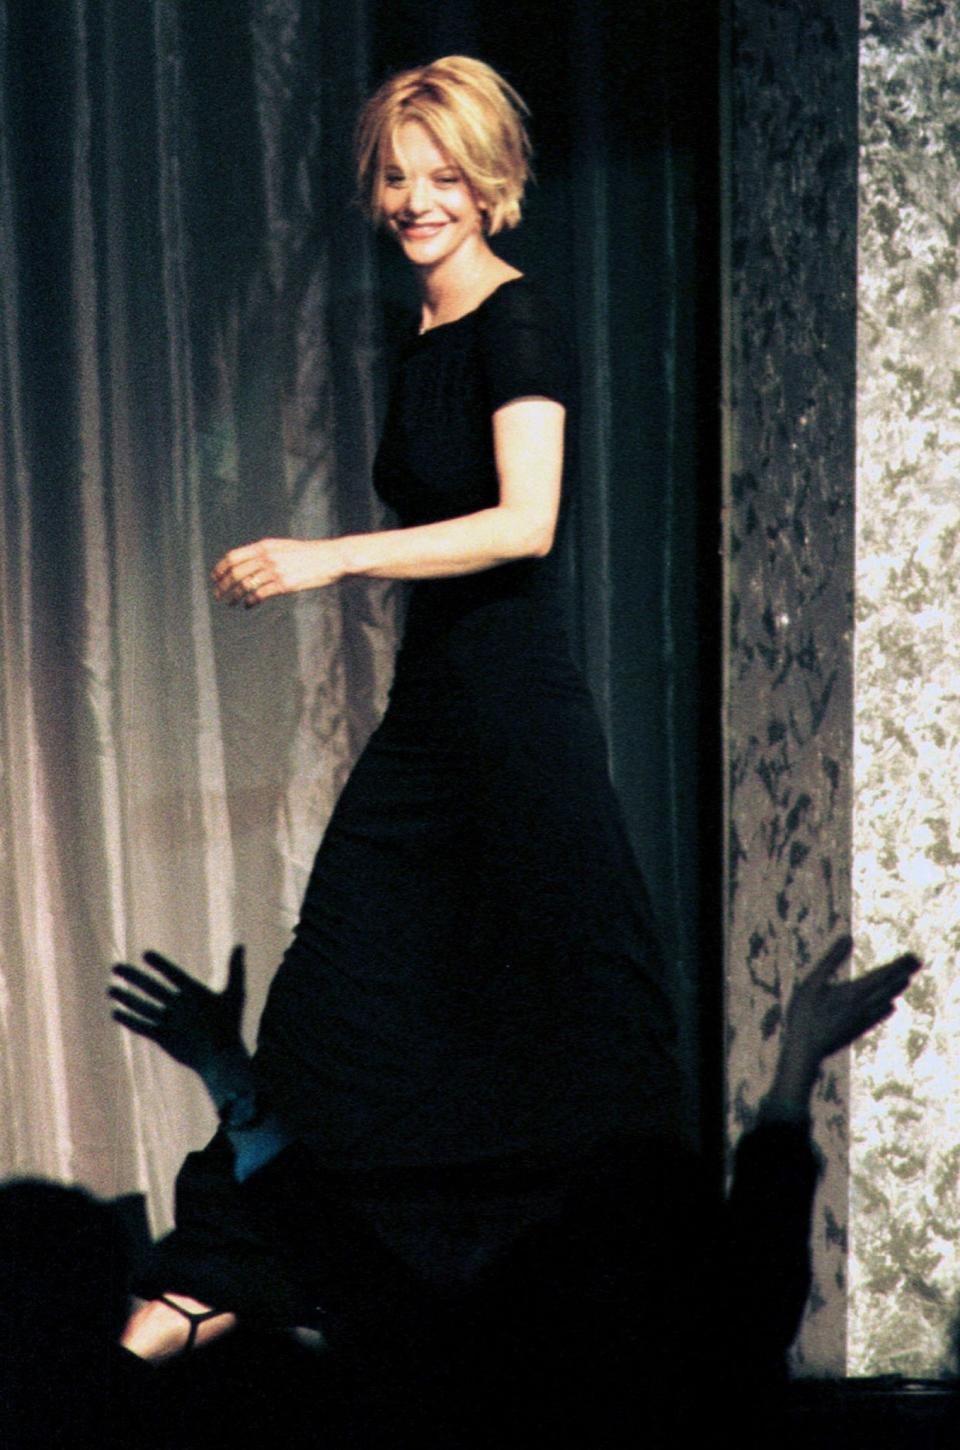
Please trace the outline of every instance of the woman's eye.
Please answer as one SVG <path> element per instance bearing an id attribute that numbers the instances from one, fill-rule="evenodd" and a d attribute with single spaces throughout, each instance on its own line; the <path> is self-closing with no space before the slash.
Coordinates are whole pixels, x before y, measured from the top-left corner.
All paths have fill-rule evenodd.
<path id="1" fill-rule="evenodd" d="M 385 184 L 389 186 L 397 186 L 402 184 L 404 179 L 402 175 L 398 173 L 389 173 L 385 175 L 384 180 Z"/>
<path id="2" fill-rule="evenodd" d="M 460 179 L 458 174 L 449 174 L 435 178 L 440 185 L 454 185 L 458 183 Z"/>

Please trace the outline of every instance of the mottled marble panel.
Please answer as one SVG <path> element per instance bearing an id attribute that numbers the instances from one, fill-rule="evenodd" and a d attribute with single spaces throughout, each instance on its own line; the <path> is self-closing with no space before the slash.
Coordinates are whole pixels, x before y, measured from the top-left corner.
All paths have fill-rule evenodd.
<path id="1" fill-rule="evenodd" d="M 858 8 L 854 0 L 733 0 L 728 106 L 727 345 L 726 572 L 727 645 L 724 725 L 727 775 L 727 1074 L 731 1139 L 749 1123 L 772 1075 L 781 1015 L 797 971 L 806 969 L 848 923 L 851 792 L 853 536 Z M 841 1062 L 824 1076 L 816 1105 L 816 1134 L 827 1161 L 814 1224 L 815 1285 L 797 1360 L 804 1370 L 844 1370 L 847 1201 L 845 1069 Z"/>
<path id="2" fill-rule="evenodd" d="M 960 966 L 960 593 L 960 275 L 960 8 L 933 0 L 867 0 L 862 15 L 857 507 L 854 923 L 870 964 L 908 945 L 919 950 L 927 967 L 894 1020 L 856 1051 L 851 1078 L 851 1206 L 849 1362 L 851 1373 L 935 1374 L 944 1365 L 949 1327 L 960 1288 Z"/>

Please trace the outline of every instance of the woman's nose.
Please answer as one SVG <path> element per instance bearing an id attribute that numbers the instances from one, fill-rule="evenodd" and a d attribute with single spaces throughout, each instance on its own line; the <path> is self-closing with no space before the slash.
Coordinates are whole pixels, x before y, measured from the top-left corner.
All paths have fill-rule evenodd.
<path id="1" fill-rule="evenodd" d="M 428 209 L 430 202 L 429 186 L 426 178 L 421 177 L 412 179 L 407 195 L 406 206 L 408 211 L 414 214 Z"/>

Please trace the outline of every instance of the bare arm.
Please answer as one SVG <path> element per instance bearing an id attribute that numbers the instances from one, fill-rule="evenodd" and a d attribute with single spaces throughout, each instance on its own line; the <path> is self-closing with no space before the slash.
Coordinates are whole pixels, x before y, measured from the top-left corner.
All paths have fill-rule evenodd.
<path id="1" fill-rule="evenodd" d="M 516 559 L 546 556 L 552 545 L 559 508 L 563 455 L 564 406 L 550 398 L 517 398 L 496 411 L 492 421 L 495 459 L 500 489 L 498 504 L 466 516 L 420 526 L 321 540 L 264 539 L 231 551 L 216 565 L 212 575 L 217 599 L 251 607 L 275 595 L 326 586 L 347 577 L 402 579 L 431 579 L 479 572 Z"/>

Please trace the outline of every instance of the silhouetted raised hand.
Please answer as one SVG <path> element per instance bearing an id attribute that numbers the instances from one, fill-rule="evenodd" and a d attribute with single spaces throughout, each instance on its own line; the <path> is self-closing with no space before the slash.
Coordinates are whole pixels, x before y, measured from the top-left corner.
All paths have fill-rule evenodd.
<path id="1" fill-rule="evenodd" d="M 806 977 L 796 983 L 784 1020 L 777 1069 L 770 1096 L 778 1101 L 806 1105 L 823 1059 L 847 1046 L 894 1013 L 896 998 L 906 989 L 922 962 L 910 952 L 857 978 L 842 982 L 833 981 L 836 972 L 853 950 L 852 938 L 845 936 L 837 940 Z"/>
<path id="2" fill-rule="evenodd" d="M 112 973 L 137 991 L 116 985 L 110 986 L 108 995 L 126 1010 L 113 1010 L 114 1019 L 132 1032 L 154 1042 L 177 1061 L 197 1072 L 209 1085 L 211 1077 L 220 1077 L 225 1066 L 249 1061 L 241 1033 L 245 993 L 244 946 L 236 946 L 230 955 L 227 984 L 222 992 L 213 991 L 160 954 L 150 951 L 143 953 L 143 960 L 157 976 L 124 962 L 114 966 Z"/>

